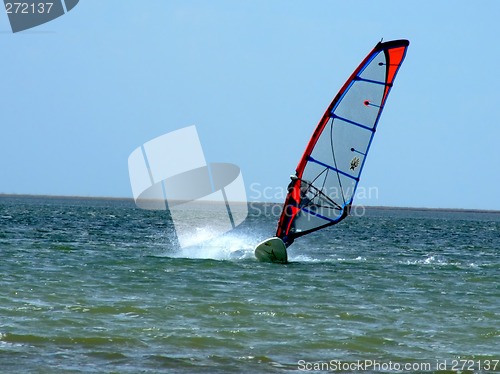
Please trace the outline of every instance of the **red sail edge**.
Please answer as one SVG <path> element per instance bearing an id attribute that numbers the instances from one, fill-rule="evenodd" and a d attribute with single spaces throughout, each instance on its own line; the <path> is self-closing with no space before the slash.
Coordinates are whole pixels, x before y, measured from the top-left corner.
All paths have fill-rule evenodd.
<path id="1" fill-rule="evenodd" d="M 304 170 L 309 158 L 315 147 L 318 140 L 326 126 L 332 117 L 332 113 L 347 91 L 359 75 L 372 60 L 377 55 L 383 51 L 387 60 L 386 69 L 386 77 L 385 88 L 378 115 L 373 128 L 374 133 L 379 118 L 384 105 L 398 71 L 404 59 L 409 42 L 408 40 L 396 40 L 387 42 L 379 42 L 360 64 L 345 83 L 327 108 L 315 129 L 296 168 L 296 178 L 293 178 L 288 188 L 288 192 L 278 224 L 276 236 L 282 239 L 287 246 L 291 244 L 295 238 L 324 227 L 338 223 L 349 214 L 350 204 L 343 207 L 342 213 L 337 220 L 328 223 L 315 229 L 297 233 L 291 233 L 292 224 L 295 218 L 300 211 L 301 195 L 301 182 Z"/>

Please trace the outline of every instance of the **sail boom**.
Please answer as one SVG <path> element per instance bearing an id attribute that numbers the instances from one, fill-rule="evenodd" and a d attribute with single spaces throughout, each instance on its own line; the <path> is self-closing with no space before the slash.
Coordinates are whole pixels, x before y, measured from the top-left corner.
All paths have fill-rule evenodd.
<path id="1" fill-rule="evenodd" d="M 304 211 L 307 212 L 307 213 L 322 219 L 327 221 L 330 222 L 335 222 L 335 219 L 332 219 L 328 217 L 326 217 L 320 214 L 306 208 L 304 208 Z"/>

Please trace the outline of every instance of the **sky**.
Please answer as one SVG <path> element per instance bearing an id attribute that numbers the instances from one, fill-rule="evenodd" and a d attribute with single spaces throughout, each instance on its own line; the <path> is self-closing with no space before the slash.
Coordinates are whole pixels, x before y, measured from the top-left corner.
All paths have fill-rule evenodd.
<path id="1" fill-rule="evenodd" d="M 6 14 L 0 14 L 1 84 L 0 193 L 87 196 L 132 197 L 127 160 L 132 151 L 151 139 L 187 126 L 196 125 L 207 162 L 229 162 L 240 166 L 249 200 L 283 201 L 283 192 L 321 115 L 347 78 L 379 40 L 410 39 L 410 45 L 381 118 L 362 175 L 355 204 L 435 208 L 500 209 L 500 109 L 499 77 L 495 70 L 500 58 L 500 2 L 496 0 L 472 1 L 409 2 L 395 1 L 193 0 L 83 0 L 70 12 L 48 23 L 13 34 Z"/>

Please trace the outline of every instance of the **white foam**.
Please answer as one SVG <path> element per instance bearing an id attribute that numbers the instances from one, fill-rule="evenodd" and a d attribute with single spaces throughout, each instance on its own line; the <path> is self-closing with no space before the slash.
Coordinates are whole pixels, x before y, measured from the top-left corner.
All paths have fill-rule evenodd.
<path id="1" fill-rule="evenodd" d="M 181 248 L 169 255 L 169 257 L 180 258 L 204 259 L 227 260 L 237 260 L 253 258 L 254 247 L 257 242 L 255 238 L 246 235 L 229 233 L 225 235 L 216 237 L 209 229 L 198 229 L 196 235 L 192 239 L 193 243 L 202 243 Z"/>

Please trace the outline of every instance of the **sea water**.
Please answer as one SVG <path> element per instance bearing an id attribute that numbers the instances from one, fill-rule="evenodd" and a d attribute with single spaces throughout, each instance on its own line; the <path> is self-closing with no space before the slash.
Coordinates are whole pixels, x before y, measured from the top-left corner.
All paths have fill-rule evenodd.
<path id="1" fill-rule="evenodd" d="M 500 372 L 500 213 L 368 208 L 337 225 L 298 239 L 289 249 L 289 265 L 258 263 L 253 256 L 253 245 L 273 235 L 277 219 L 275 205 L 251 204 L 247 220 L 230 234 L 192 248 L 176 248 L 175 233 L 166 211 L 141 211 L 129 200 L 2 196 L 0 202 L 0 373 L 155 373 L 160 372 L 203 373 L 312 371 L 381 372 Z"/>

